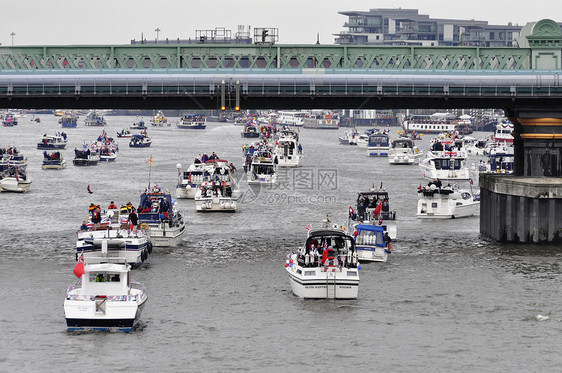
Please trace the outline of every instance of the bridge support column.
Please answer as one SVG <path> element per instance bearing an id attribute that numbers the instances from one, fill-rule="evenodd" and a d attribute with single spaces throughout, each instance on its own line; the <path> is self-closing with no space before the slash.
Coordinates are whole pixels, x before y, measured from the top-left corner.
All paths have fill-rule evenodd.
<path id="1" fill-rule="evenodd" d="M 480 234 L 501 242 L 524 243 L 555 243 L 562 242 L 562 113 L 542 113 L 539 119 L 536 112 L 508 112 L 509 119 L 514 123 L 514 171 L 513 175 L 481 174 L 479 183 L 481 192 Z"/>
<path id="2" fill-rule="evenodd" d="M 522 243 L 562 243 L 562 184 L 560 178 L 532 178 L 501 174 L 480 174 L 480 200 L 480 233 L 485 236 L 501 242 Z"/>

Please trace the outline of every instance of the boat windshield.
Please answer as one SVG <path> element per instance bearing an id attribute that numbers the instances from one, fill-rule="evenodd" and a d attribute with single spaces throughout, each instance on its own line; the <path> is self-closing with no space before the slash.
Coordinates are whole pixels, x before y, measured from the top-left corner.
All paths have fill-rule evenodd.
<path id="1" fill-rule="evenodd" d="M 330 256 L 345 254 L 350 251 L 355 252 L 355 243 L 352 237 L 338 231 L 322 231 L 318 232 L 313 232 L 308 238 L 305 244 L 307 252 L 311 250 L 317 249 L 321 255 L 324 250 L 328 250 L 329 257 Z"/>

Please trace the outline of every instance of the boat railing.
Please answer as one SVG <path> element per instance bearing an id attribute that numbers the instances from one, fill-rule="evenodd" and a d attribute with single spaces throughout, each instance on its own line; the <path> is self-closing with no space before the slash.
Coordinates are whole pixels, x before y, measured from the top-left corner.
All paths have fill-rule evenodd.
<path id="1" fill-rule="evenodd" d="M 330 257 L 324 261 L 321 255 L 307 254 L 299 254 L 297 257 L 297 261 L 300 266 L 305 267 L 322 267 L 325 272 L 329 268 L 339 268 L 340 270 L 343 268 L 356 268 L 358 263 L 357 253 L 354 251 L 353 253 L 349 252 L 347 254 L 337 255 L 333 257 Z"/>
<path id="2" fill-rule="evenodd" d="M 130 300 L 134 300 L 141 299 L 143 298 L 145 294 L 147 289 L 146 286 L 137 281 L 131 280 L 131 288 L 140 291 L 138 294 L 132 294 L 129 296 Z"/>

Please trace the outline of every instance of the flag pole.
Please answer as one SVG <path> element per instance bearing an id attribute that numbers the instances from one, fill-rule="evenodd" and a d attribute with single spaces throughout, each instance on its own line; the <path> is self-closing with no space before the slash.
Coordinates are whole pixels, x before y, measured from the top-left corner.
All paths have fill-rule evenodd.
<path id="1" fill-rule="evenodd" d="M 149 174 L 148 187 L 148 191 L 150 191 L 151 177 L 151 173 L 152 163 L 153 165 L 152 160 L 152 153 L 149 160 Z"/>

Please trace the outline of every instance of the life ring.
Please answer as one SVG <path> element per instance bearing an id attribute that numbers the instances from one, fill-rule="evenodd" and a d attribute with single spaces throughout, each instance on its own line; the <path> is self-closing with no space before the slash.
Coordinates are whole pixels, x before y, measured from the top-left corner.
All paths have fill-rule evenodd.
<path id="1" fill-rule="evenodd" d="M 149 225 L 147 223 L 144 223 L 140 224 L 140 229 L 144 230 L 148 230 L 149 229 Z"/>

